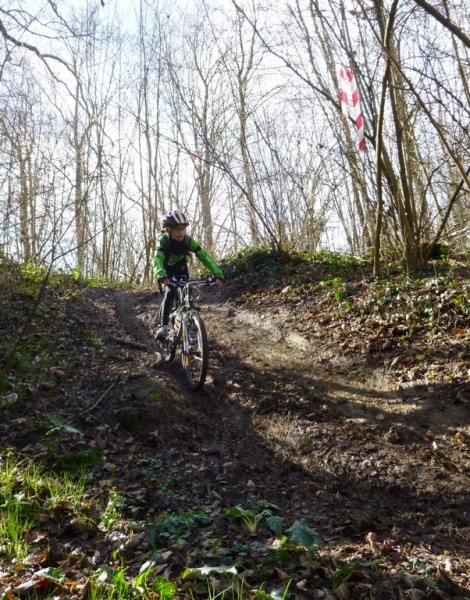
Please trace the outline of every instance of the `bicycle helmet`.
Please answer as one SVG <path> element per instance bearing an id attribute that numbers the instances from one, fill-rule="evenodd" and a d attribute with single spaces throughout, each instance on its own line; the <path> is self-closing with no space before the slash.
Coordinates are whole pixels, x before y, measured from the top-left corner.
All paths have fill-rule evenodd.
<path id="1" fill-rule="evenodd" d="M 163 228 L 172 227 L 180 225 L 188 225 L 189 223 L 187 218 L 185 214 L 180 211 L 175 210 L 168 213 L 164 216 L 162 223 Z"/>

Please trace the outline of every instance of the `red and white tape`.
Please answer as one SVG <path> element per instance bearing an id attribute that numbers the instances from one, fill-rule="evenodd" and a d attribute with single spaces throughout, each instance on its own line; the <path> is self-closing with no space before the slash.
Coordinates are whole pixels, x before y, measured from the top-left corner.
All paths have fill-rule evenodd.
<path id="1" fill-rule="evenodd" d="M 352 118 L 355 124 L 357 136 L 356 143 L 356 148 L 359 153 L 365 149 L 364 124 L 363 115 L 360 107 L 359 96 L 355 78 L 351 69 L 342 65 L 336 65 L 337 75 L 339 83 L 341 106 L 342 114 L 344 118 Z"/>

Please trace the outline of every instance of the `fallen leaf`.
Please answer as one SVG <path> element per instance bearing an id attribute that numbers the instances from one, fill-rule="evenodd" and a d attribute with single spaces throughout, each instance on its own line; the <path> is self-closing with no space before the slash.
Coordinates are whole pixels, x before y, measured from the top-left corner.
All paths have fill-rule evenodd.
<path id="1" fill-rule="evenodd" d="M 376 555 L 380 553 L 381 549 L 381 547 L 378 541 L 377 534 L 374 532 L 369 532 L 366 537 L 366 542 L 370 545 L 372 552 Z"/>
<path id="2" fill-rule="evenodd" d="M 0 408 L 6 408 L 12 406 L 17 402 L 18 398 L 18 394 L 14 393 L 10 393 L 10 394 L 0 396 Z"/>
<path id="3" fill-rule="evenodd" d="M 334 593 L 335 597 L 339 600 L 347 600 L 351 597 L 350 592 L 350 587 L 348 584 L 342 583 L 342 584 L 335 588 Z"/>
<path id="4" fill-rule="evenodd" d="M 36 544 L 40 542 L 48 537 L 48 534 L 44 532 L 36 530 L 30 530 L 26 535 L 27 542 L 30 544 Z"/>
<path id="5" fill-rule="evenodd" d="M 281 580 L 287 580 L 291 578 L 291 576 L 285 571 L 277 567 L 275 567 L 274 570 L 278 576 Z M 298 588 L 298 583 L 297 586 Z M 304 588 L 299 588 L 302 589 Z"/>
<path id="6" fill-rule="evenodd" d="M 390 552 L 393 550 L 397 540 L 389 538 L 385 540 L 384 541 L 382 545 L 382 550 L 386 552 Z"/>

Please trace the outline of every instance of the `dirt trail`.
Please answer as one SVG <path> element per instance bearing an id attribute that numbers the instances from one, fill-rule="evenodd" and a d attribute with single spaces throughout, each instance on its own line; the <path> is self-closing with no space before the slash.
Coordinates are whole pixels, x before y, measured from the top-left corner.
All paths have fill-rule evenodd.
<path id="1" fill-rule="evenodd" d="M 459 532 L 464 539 L 468 535 L 469 497 L 468 449 L 464 451 L 454 439 L 459 430 L 468 429 L 468 413 L 464 405 L 432 405 L 431 399 L 422 398 L 401 390 L 381 372 L 369 368 L 363 364 L 321 364 L 321 354 L 307 340 L 285 329 L 283 316 L 255 315 L 247 311 L 225 311 L 217 307 L 204 313 L 218 348 L 219 372 L 228 374 L 226 398 L 250 409 L 254 426 L 275 453 L 304 469 L 323 501 L 329 496 L 334 513 L 355 511 L 358 522 L 354 525 L 360 535 L 370 529 L 391 530 L 398 521 L 403 525 L 412 524 L 416 534 L 429 536 L 436 526 L 440 537 L 446 532 L 446 546 Z M 339 495 L 344 501 L 340 502 L 331 496 Z M 221 377 L 216 371 L 216 382 Z"/>
<path id="2" fill-rule="evenodd" d="M 99 529 L 83 536 L 66 522 L 56 532 L 56 556 L 69 556 L 69 566 L 84 576 L 108 560 L 118 544 L 122 546 L 129 573 L 138 573 L 143 561 L 155 551 L 150 526 L 166 515 L 179 515 L 199 509 L 210 510 L 210 528 L 200 531 L 187 547 L 159 538 L 159 551 L 172 559 L 165 565 L 165 577 L 177 579 L 188 565 L 203 564 L 211 553 L 213 562 L 249 564 L 250 551 L 266 571 L 255 576 L 279 588 L 291 577 L 297 588 L 295 599 L 376 597 L 381 599 L 470 598 L 470 429 L 467 388 L 463 385 L 433 387 L 395 381 L 383 366 L 374 367 L 361 352 L 347 357 L 333 347 L 327 329 L 316 328 L 314 339 L 304 333 L 288 305 L 235 305 L 230 282 L 220 289 L 209 289 L 199 303 L 208 331 L 210 346 L 209 372 L 204 390 L 194 393 L 185 388 L 178 355 L 169 366 L 160 361 L 154 336 L 160 297 L 155 293 L 86 288 L 70 312 L 61 314 L 63 327 L 57 341 L 64 370 L 56 365 L 47 370 L 41 387 L 18 412 L 6 415 L 0 426 L 5 445 L 37 460 L 71 459 L 95 449 L 102 458 L 90 468 L 91 494 L 96 496 L 98 513 L 112 492 L 123 496 L 122 517 L 110 533 Z M 264 522 L 258 537 L 235 532 L 225 513 L 235 505 L 248 507 L 271 502 L 287 527 L 303 518 L 326 542 L 304 573 L 304 563 L 291 563 L 287 574 L 276 565 L 266 568 L 263 553 L 276 538 Z M 332 589 L 332 572 L 358 561 L 367 565 L 341 592 Z M 50 439 L 50 414 L 56 422 L 73 425 Z M 382 564 L 378 572 L 368 568 L 375 558 Z M 430 584 L 422 582 L 428 571 L 434 576 Z M 440 589 L 431 591 L 436 579 Z"/>
<path id="3" fill-rule="evenodd" d="M 340 355 L 326 360 L 318 341 L 314 344 L 285 324 L 292 320 L 292 313 L 281 307 L 270 313 L 236 308 L 228 301 L 207 299 L 201 305 L 211 344 L 210 370 L 204 392 L 189 395 L 182 386 L 179 365 L 157 366 L 156 371 L 174 386 L 192 412 L 187 423 L 193 438 L 191 442 L 183 435 L 179 447 L 196 458 L 203 456 L 212 458 L 197 467 L 206 477 L 201 478 L 201 486 L 216 486 L 214 477 L 207 479 L 207 467 L 228 479 L 226 502 L 239 503 L 244 494 L 251 492 L 282 505 L 283 510 L 295 517 L 307 519 L 327 540 L 332 552 L 340 552 L 345 543 L 363 543 L 370 532 L 384 543 L 391 540 L 434 567 L 448 560 L 469 585 L 470 555 L 470 462 L 468 406 L 427 389 L 397 386 L 382 369 L 374 369 L 361 360 L 343 360 Z M 128 295 L 126 301 L 121 297 L 120 316 L 126 315 L 127 324 L 142 340 L 142 326 L 151 329 L 155 306 L 144 295 L 140 303 Z M 134 316 L 140 325 L 131 325 Z"/>
<path id="4" fill-rule="evenodd" d="M 126 496 L 127 518 L 145 523 L 161 514 L 182 513 L 196 507 L 217 506 L 209 533 L 213 539 L 228 540 L 233 533 L 223 513 L 232 505 L 250 506 L 250 502 L 264 501 L 275 504 L 287 524 L 303 519 L 326 540 L 319 558 L 330 566 L 324 573 L 319 566 L 307 583 L 313 590 L 331 589 L 331 568 L 357 560 L 372 560 L 377 556 L 387 564 L 383 579 L 378 573 L 373 596 L 386 600 L 398 597 L 396 589 L 413 589 L 413 582 L 400 583 L 404 572 L 413 571 L 422 578 L 424 566 L 442 574 L 449 595 L 425 596 L 436 598 L 464 598 L 470 588 L 470 457 L 468 404 L 455 401 L 449 394 L 395 383 L 383 368 L 373 368 L 360 357 L 347 359 L 330 351 L 327 338 L 313 342 L 295 329 L 295 315 L 286 308 L 235 307 L 230 298 L 230 284 L 219 290 L 211 289 L 199 303 L 210 339 L 210 362 L 207 382 L 202 392 L 190 392 L 184 385 L 178 356 L 169 366 L 161 362 L 153 336 L 160 297 L 156 293 L 90 289 L 68 321 L 69 347 L 75 352 L 75 332 L 88 331 L 74 370 L 63 384 L 54 381 L 30 407 L 38 422 L 49 412 L 78 428 L 82 436 L 61 436 L 54 441 L 55 456 L 96 447 L 104 456 L 100 477 Z M 9 442 L 36 457 L 44 451 L 42 431 L 22 436 L 21 422 L 8 424 Z M 79 542 L 92 561 L 105 560 L 114 542 L 106 537 Z M 137 552 L 131 544 L 127 558 L 130 570 L 140 568 L 142 553 L 153 551 L 151 541 L 142 531 Z M 167 548 L 172 557 L 167 577 L 177 577 L 195 557 Z M 314 598 L 333 598 L 331 591 L 319 593 Z"/>

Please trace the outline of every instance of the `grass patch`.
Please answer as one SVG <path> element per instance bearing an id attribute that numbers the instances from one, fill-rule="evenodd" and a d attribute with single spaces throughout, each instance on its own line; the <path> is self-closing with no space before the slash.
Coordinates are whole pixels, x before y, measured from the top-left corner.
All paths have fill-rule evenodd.
<path id="1" fill-rule="evenodd" d="M 34 527 L 39 526 L 39 515 L 53 511 L 58 507 L 72 515 L 80 515 L 82 511 L 85 488 L 85 479 L 82 475 L 74 478 L 67 474 L 60 475 L 47 472 L 45 468 L 30 461 L 22 460 L 10 454 L 4 460 L 0 460 L 0 542 L 1 554 L 9 560 L 21 561 L 29 552 L 29 545 L 27 539 L 28 532 Z"/>

